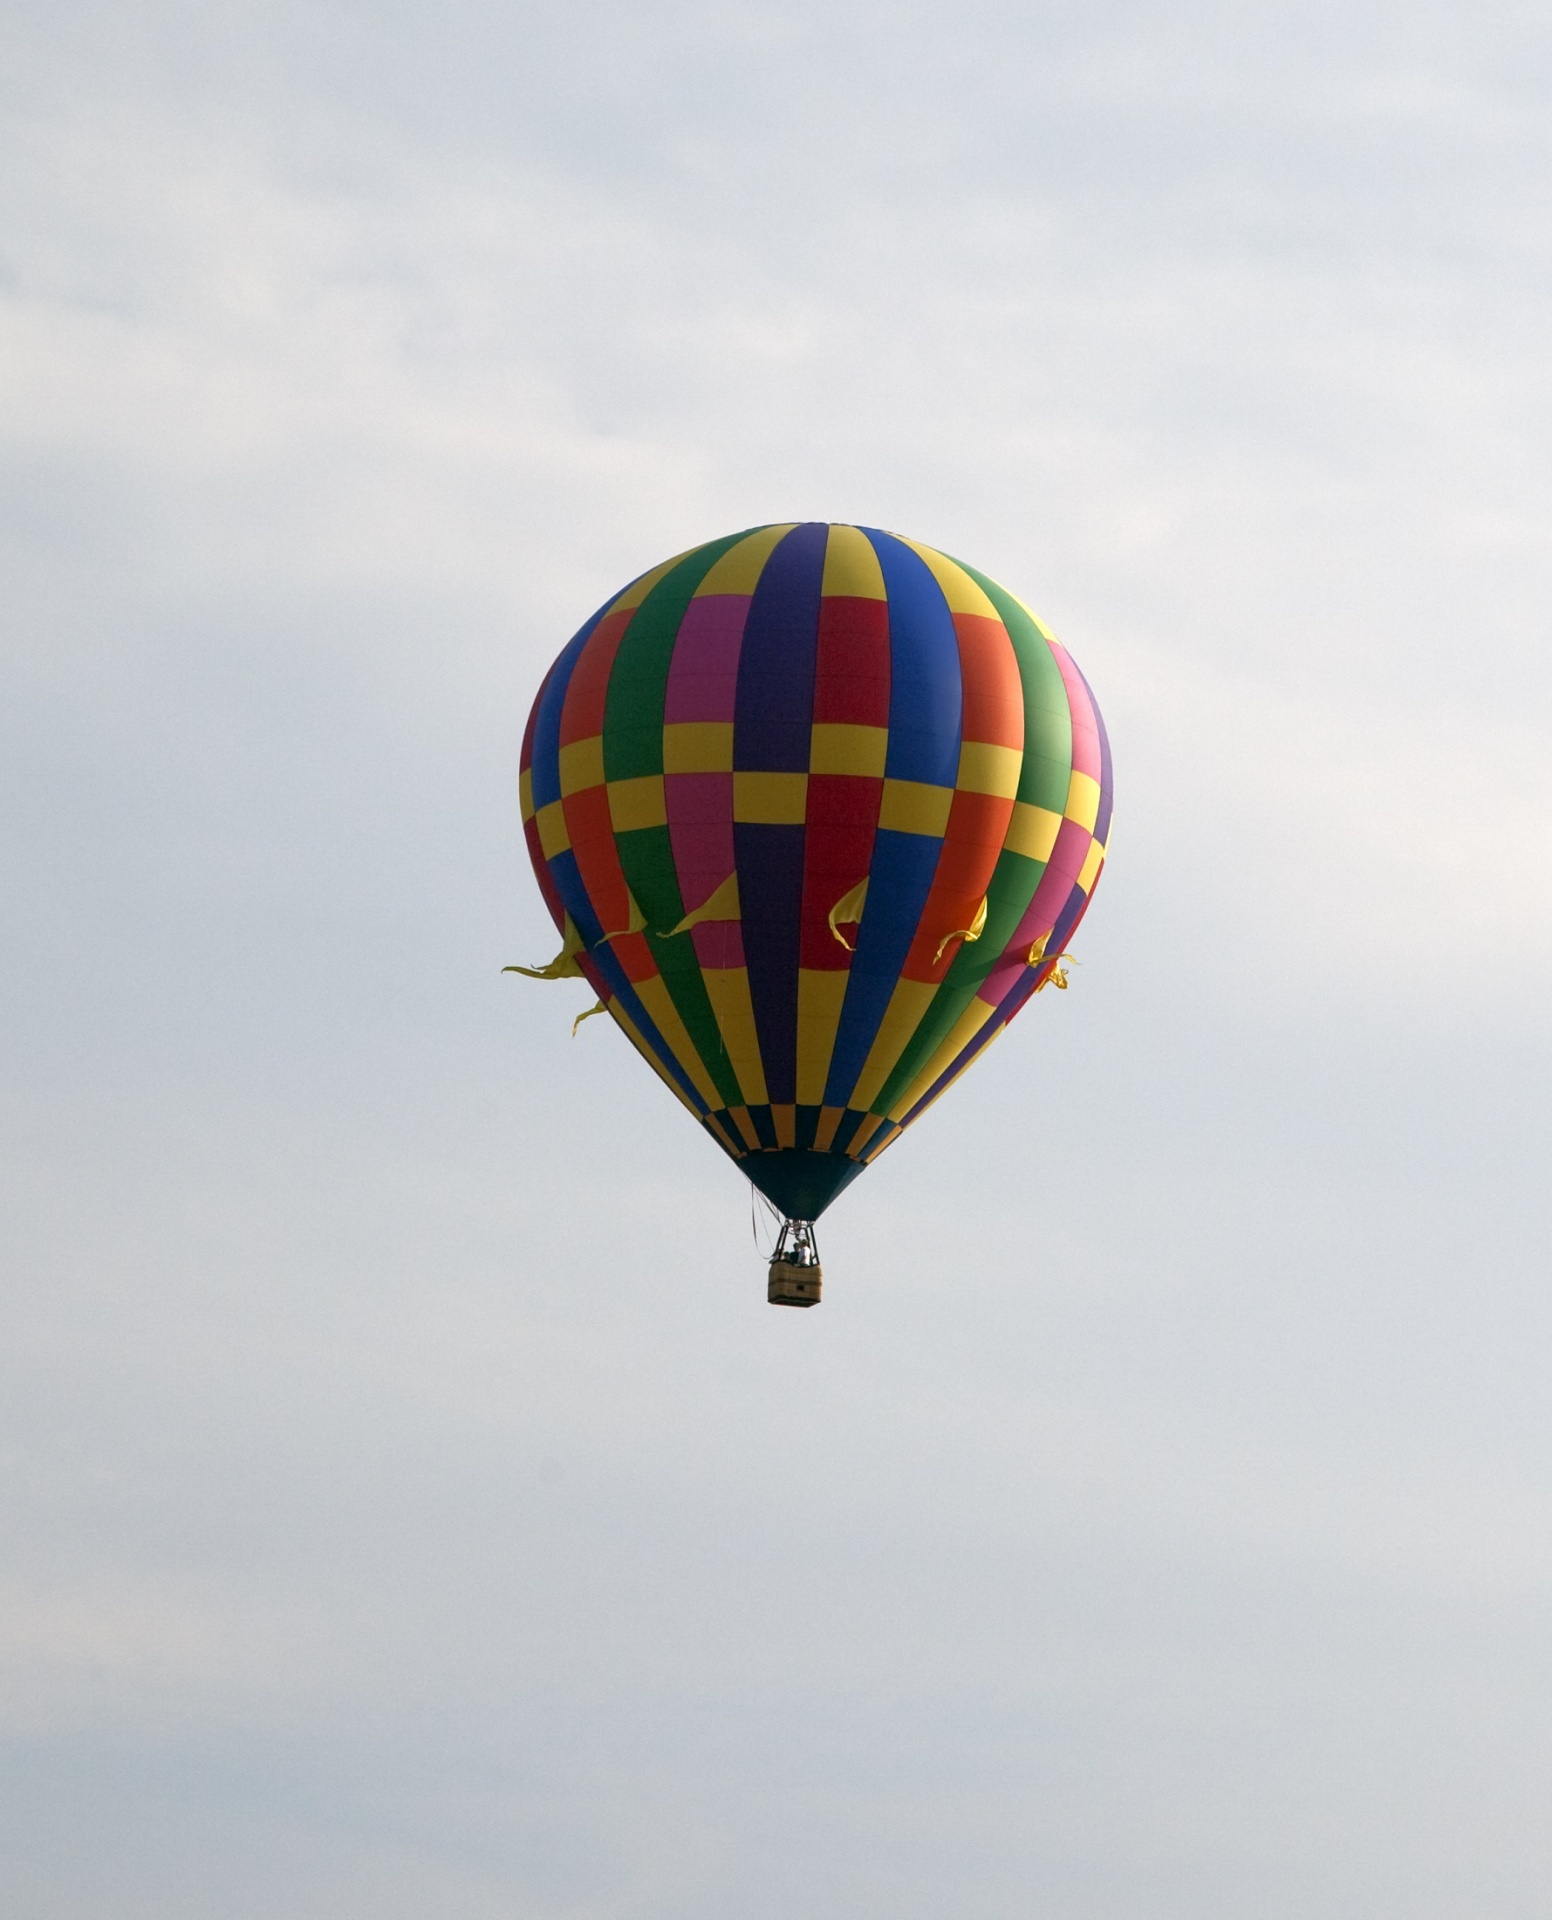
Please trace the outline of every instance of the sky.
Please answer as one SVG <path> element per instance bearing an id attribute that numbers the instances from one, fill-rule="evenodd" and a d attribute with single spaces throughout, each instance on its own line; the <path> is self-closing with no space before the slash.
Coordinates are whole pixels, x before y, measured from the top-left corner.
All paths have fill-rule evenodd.
<path id="1" fill-rule="evenodd" d="M 689 4 L 11 3 L 0 26 L 0 1181 L 0 1908 L 30 1920 L 939 1920 L 1542 1920 L 1552 1902 L 1552 1340 L 1545 1161 L 1551 943 L 1552 35 L 1544 10 L 1513 4 Z M 587 991 L 500 973 L 556 946 L 521 845 L 516 768 L 526 712 L 546 665 L 593 607 L 660 558 L 743 525 L 799 517 L 881 524 L 963 556 L 1031 603 L 1083 665 L 1113 738 L 1117 832 L 1066 995 L 1047 994 L 822 1223 L 823 1307 L 773 1314 L 742 1183 L 605 1021 L 569 1033 Z"/>

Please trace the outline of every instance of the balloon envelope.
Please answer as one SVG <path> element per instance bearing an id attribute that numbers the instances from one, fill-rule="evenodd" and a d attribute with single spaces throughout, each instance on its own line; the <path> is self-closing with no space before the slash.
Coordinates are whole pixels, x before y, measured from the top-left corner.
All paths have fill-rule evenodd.
<path id="1" fill-rule="evenodd" d="M 1097 706 L 1071 658 L 1017 599 L 977 571 L 913 540 L 846 524 L 764 526 L 709 542 L 642 575 L 584 624 L 551 667 L 531 712 L 523 749 L 522 809 L 533 868 L 565 945 L 558 972 L 581 972 L 627 1037 L 722 1148 L 786 1216 L 811 1220 L 953 1081 L 1052 974 L 1099 878 L 1111 818 L 1110 756 Z"/>

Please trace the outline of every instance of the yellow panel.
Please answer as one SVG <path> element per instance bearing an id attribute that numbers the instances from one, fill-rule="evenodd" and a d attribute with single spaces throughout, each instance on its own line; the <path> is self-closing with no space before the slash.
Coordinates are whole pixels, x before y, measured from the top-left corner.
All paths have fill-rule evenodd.
<path id="1" fill-rule="evenodd" d="M 533 816 L 534 810 L 532 791 L 532 767 L 521 770 L 520 776 L 520 801 L 521 819 L 525 825 Z"/>
<path id="2" fill-rule="evenodd" d="M 665 773 L 731 772 L 733 764 L 733 745 L 734 727 L 732 722 L 679 722 L 666 725 L 663 731 L 663 763 Z"/>
<path id="3" fill-rule="evenodd" d="M 1049 861 L 1063 818 L 1053 811 L 1027 803 L 1016 802 L 1003 845 L 1009 850 L 1040 862 Z"/>
<path id="4" fill-rule="evenodd" d="M 713 1129 L 718 1140 L 724 1143 L 731 1154 L 738 1159 L 745 1157 L 741 1145 L 734 1138 L 716 1115 L 709 1115 L 706 1123 Z"/>
<path id="5" fill-rule="evenodd" d="M 814 723 L 811 732 L 810 773 L 882 777 L 887 760 L 888 728 L 857 724 Z"/>
<path id="6" fill-rule="evenodd" d="M 727 1054 L 746 1106 L 768 1104 L 768 1099 L 746 968 L 702 968 L 702 977 Z"/>
<path id="7" fill-rule="evenodd" d="M 963 1048 L 970 1042 L 996 1010 L 987 1002 L 976 996 L 962 1012 L 950 1032 L 941 1043 L 907 1089 L 890 1109 L 888 1117 L 898 1123 L 916 1102 L 920 1100 Z"/>
<path id="8" fill-rule="evenodd" d="M 561 800 L 555 801 L 538 810 L 536 818 L 542 851 L 546 859 L 552 859 L 559 853 L 569 849 L 570 843 Z"/>
<path id="9" fill-rule="evenodd" d="M 945 833 L 955 789 L 925 783 L 888 779 L 884 783 L 879 828 L 940 837 Z"/>
<path id="10" fill-rule="evenodd" d="M 996 608 L 979 584 L 958 564 L 936 550 L 896 535 L 921 557 L 936 578 L 951 612 L 977 615 L 1001 622 Z"/>
<path id="11" fill-rule="evenodd" d="M 745 1108 L 730 1109 L 733 1119 L 747 1145 L 751 1151 L 758 1151 L 760 1147 L 759 1137 L 750 1116 Z"/>
<path id="12" fill-rule="evenodd" d="M 826 1106 L 821 1108 L 815 1137 L 814 1150 L 820 1152 L 830 1152 L 838 1125 L 846 1109 L 832 1106 Z"/>
<path id="13" fill-rule="evenodd" d="M 957 789 L 1011 799 L 1016 795 L 1022 770 L 1023 749 L 982 742 L 964 741 L 962 745 L 957 778 Z"/>
<path id="14" fill-rule="evenodd" d="M 681 1104 L 699 1119 L 700 1115 L 679 1085 L 666 1070 L 640 1033 L 618 999 L 612 996 L 605 1004 L 609 1013 L 631 1042 Z"/>
<path id="15" fill-rule="evenodd" d="M 790 1149 L 795 1148 L 795 1109 L 794 1105 L 776 1104 L 771 1108 L 774 1127 L 779 1148 Z"/>
<path id="16" fill-rule="evenodd" d="M 883 1123 L 883 1117 L 870 1114 L 861 1124 L 846 1147 L 846 1156 L 855 1159 L 862 1158 L 862 1149 L 877 1130 Z"/>
<path id="17" fill-rule="evenodd" d="M 848 1104 L 855 1108 L 869 1108 L 918 1026 L 937 991 L 936 983 L 901 979 L 896 985 L 859 1079 L 848 1097 Z M 855 1149 L 855 1140 L 847 1151 Z"/>
<path id="18" fill-rule="evenodd" d="M 1086 895 L 1091 891 L 1105 857 L 1104 847 L 1097 840 L 1092 842 L 1078 875 L 1076 884 Z"/>
<path id="19" fill-rule="evenodd" d="M 747 595 L 752 593 L 765 564 L 774 548 L 797 523 L 783 523 L 754 531 L 732 547 L 713 565 L 696 590 L 695 597 L 717 594 Z"/>
<path id="20" fill-rule="evenodd" d="M 806 811 L 807 775 L 795 773 L 734 772 L 734 821 L 745 823 L 782 824 L 803 824 Z"/>
<path id="21" fill-rule="evenodd" d="M 562 795 L 566 796 L 602 785 L 605 779 L 602 735 L 598 734 L 559 748 L 559 776 Z"/>
<path id="22" fill-rule="evenodd" d="M 665 825 L 666 817 L 663 777 L 659 775 L 649 775 L 608 783 L 608 793 L 611 823 L 616 833 Z"/>
<path id="23" fill-rule="evenodd" d="M 633 582 L 610 604 L 607 613 L 611 614 L 634 609 L 640 605 L 654 586 L 695 549 L 691 548 L 679 553 L 650 570 Z"/>
<path id="24" fill-rule="evenodd" d="M 1090 776 L 1074 770 L 1071 776 L 1065 816 L 1092 833 L 1096 823 L 1101 793 L 1100 784 Z"/>
<path id="25" fill-rule="evenodd" d="M 885 600 L 887 595 L 879 560 L 865 534 L 858 527 L 832 524 L 828 530 L 821 594 Z"/>
<path id="26" fill-rule="evenodd" d="M 799 968 L 798 981 L 796 1098 L 800 1105 L 819 1105 L 822 1101 L 849 975 L 848 971 Z"/>
<path id="27" fill-rule="evenodd" d="M 632 983 L 645 1009 L 677 1061 L 709 1108 L 719 1109 L 723 1102 L 705 1068 L 661 977 L 654 977 Z"/>

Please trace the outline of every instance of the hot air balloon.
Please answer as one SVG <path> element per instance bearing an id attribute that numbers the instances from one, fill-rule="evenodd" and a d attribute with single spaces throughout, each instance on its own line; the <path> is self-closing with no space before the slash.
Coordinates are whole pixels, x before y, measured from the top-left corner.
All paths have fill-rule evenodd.
<path id="1" fill-rule="evenodd" d="M 1096 703 L 1071 657 L 1019 600 L 974 568 L 905 537 L 854 525 L 784 522 L 713 539 L 642 574 L 583 625 L 548 671 L 529 717 L 521 759 L 521 812 L 534 872 L 563 944 L 548 966 L 508 969 L 544 978 L 584 977 L 631 1044 L 782 1217 L 767 1296 L 776 1304 L 814 1305 L 822 1283 L 813 1222 L 951 1084 L 1036 992 L 1067 983 L 1062 961 L 1103 866 L 1111 816 L 1110 752 Z"/>

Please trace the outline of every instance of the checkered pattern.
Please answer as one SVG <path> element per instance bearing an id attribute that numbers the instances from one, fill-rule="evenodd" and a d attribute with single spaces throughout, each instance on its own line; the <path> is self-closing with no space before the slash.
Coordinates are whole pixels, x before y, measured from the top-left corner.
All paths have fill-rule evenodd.
<path id="1" fill-rule="evenodd" d="M 1044 981 L 1094 892 L 1110 827 L 1110 761 L 1099 711 L 1072 660 L 1021 604 L 986 577 L 928 547 L 868 528 L 810 523 L 763 527 L 706 544 L 643 575 L 588 622 L 552 667 L 533 707 L 523 748 L 522 809 L 534 869 L 558 928 L 580 941 L 579 963 L 619 1026 L 723 1147 L 787 1214 L 811 1218 L 966 1067 Z M 831 929 L 831 910 L 866 879 L 865 902 L 844 946 Z M 985 905 L 983 933 L 964 939 Z"/>

